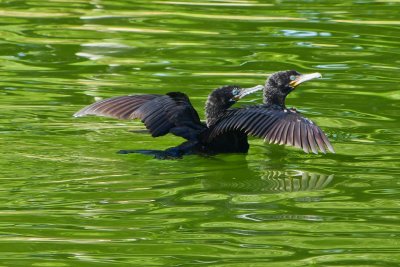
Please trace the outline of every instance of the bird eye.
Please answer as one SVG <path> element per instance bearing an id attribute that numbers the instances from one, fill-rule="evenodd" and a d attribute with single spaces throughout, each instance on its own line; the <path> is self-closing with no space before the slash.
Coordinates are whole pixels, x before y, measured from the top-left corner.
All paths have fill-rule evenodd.
<path id="1" fill-rule="evenodd" d="M 290 78 L 291 81 L 293 81 L 297 78 L 296 77 L 295 75 L 291 75 Z"/>
<path id="2" fill-rule="evenodd" d="M 233 95 L 235 96 L 239 94 L 240 93 L 239 89 L 233 89 L 232 92 Z"/>

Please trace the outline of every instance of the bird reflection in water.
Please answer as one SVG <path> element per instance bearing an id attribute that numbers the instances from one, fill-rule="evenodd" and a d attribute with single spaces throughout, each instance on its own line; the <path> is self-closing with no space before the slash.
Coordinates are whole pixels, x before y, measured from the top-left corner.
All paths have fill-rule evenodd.
<path id="1" fill-rule="evenodd" d="M 333 185 L 335 175 L 331 172 L 324 171 L 320 167 L 311 166 L 298 162 L 292 162 L 290 156 L 293 152 L 284 147 L 276 147 L 272 149 L 265 148 L 260 154 L 258 150 L 252 152 L 252 156 L 241 155 L 239 154 L 221 157 L 215 157 L 210 160 L 208 165 L 206 174 L 202 179 L 203 186 L 207 188 L 207 191 L 227 191 L 231 193 L 235 192 L 239 194 L 295 192 L 322 190 Z M 300 167 L 304 164 L 304 168 Z"/>
<path id="2" fill-rule="evenodd" d="M 272 193 L 291 192 L 312 191 L 325 189 L 331 184 L 334 179 L 334 174 L 328 174 L 298 170 L 282 171 L 284 170 L 271 170 L 265 171 L 265 170 L 258 173 L 249 174 L 242 178 L 234 177 L 230 179 L 221 179 L 216 177 L 203 179 L 203 184 L 207 189 L 224 190 L 229 190 L 230 192 L 247 193 L 253 193 L 268 192 Z"/>
<path id="3" fill-rule="evenodd" d="M 290 192 L 307 191 L 320 190 L 325 188 L 331 183 L 334 178 L 334 174 L 330 174 L 314 173 L 298 170 L 293 170 L 294 173 L 290 172 L 281 171 L 277 170 L 278 171 L 269 171 L 261 175 L 261 179 L 266 182 L 267 187 L 264 187 L 264 191 L 279 192 Z"/>

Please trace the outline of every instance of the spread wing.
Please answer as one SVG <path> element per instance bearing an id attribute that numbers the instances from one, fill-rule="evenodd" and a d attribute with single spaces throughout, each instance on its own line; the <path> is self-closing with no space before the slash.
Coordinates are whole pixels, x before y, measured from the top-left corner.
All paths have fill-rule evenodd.
<path id="1" fill-rule="evenodd" d="M 204 129 L 205 126 L 201 123 L 198 114 L 191 104 L 189 99 L 184 93 L 173 92 L 165 95 L 148 94 L 146 95 L 132 95 L 115 97 L 99 101 L 86 107 L 74 114 L 75 118 L 88 115 L 93 115 L 121 119 L 141 119 L 153 137 L 161 136 L 170 132 L 188 139 L 193 136 L 193 132 Z"/>
<path id="2" fill-rule="evenodd" d="M 210 129 L 209 140 L 210 141 L 217 136 L 226 132 L 234 130 L 239 130 L 251 135 L 262 138 L 270 143 L 293 146 L 303 149 L 307 154 L 311 151 L 317 155 L 318 149 L 326 154 L 326 148 L 333 153 L 335 153 L 333 148 L 323 131 L 315 124 L 310 120 L 302 116 L 296 111 L 292 109 L 285 110 L 267 109 L 263 105 L 255 106 L 237 109 L 230 109 L 223 118 Z"/>

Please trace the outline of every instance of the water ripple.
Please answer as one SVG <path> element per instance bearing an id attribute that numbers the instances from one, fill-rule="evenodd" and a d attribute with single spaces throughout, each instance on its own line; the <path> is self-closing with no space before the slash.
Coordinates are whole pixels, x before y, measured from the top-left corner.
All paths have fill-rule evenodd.
<path id="1" fill-rule="evenodd" d="M 5 266 L 80 266 L 84 265 L 159 266 L 201 265 L 206 266 L 318 266 L 326 265 L 361 266 L 398 266 L 399 210 L 399 130 L 398 35 L 395 1 L 337 1 L 328 6 L 320 1 L 278 1 L 271 3 L 246 0 L 208 1 L 83 1 L 32 1 L 6 3 L 0 11 L 1 64 L 0 147 L 0 240 L 2 244 L 1 263 Z M 272 72 L 293 68 L 303 73 L 320 71 L 324 78 L 304 84 L 289 95 L 287 105 L 296 107 L 326 132 L 336 150 L 336 154 L 310 155 L 293 148 L 265 144 L 262 140 L 250 138 L 250 153 L 205 157 L 192 155 L 176 161 L 160 161 L 144 155 L 117 155 L 119 149 L 165 149 L 183 141 L 179 137 L 169 135 L 155 139 L 149 135 L 140 121 L 120 121 L 107 118 L 71 118 L 75 111 L 97 100 L 118 95 L 179 91 L 187 93 L 202 119 L 205 99 L 211 90 L 225 84 L 251 85 L 262 84 Z M 234 105 L 262 103 L 262 93 L 258 93 Z"/>

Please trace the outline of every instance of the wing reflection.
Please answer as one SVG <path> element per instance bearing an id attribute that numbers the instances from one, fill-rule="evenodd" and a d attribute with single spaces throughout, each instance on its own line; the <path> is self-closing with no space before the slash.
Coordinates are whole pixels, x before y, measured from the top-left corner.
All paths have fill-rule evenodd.
<path id="1" fill-rule="evenodd" d="M 260 162 L 253 162 L 249 164 L 238 156 L 236 160 L 229 160 L 227 165 L 227 162 L 216 160 L 214 168 L 209 165 L 207 175 L 204 175 L 202 182 L 203 186 L 209 191 L 222 191 L 233 192 L 242 194 L 265 193 L 297 192 L 322 190 L 332 185 L 334 180 L 334 174 L 318 169 L 314 168 L 310 170 L 299 169 L 284 163 L 276 157 L 277 162 L 272 161 L 264 162 L 264 164 Z M 227 166 L 222 168 L 220 166 Z"/>
<path id="2" fill-rule="evenodd" d="M 294 174 L 278 171 L 270 171 L 262 175 L 261 179 L 265 181 L 266 185 L 263 191 L 282 192 L 290 192 L 307 191 L 320 190 L 326 188 L 332 181 L 334 177 L 334 174 L 326 175 L 328 174 L 315 173 L 311 173 L 303 171 L 298 171 Z"/>

